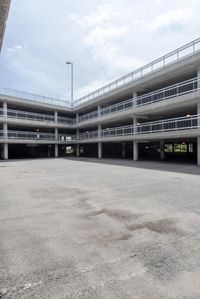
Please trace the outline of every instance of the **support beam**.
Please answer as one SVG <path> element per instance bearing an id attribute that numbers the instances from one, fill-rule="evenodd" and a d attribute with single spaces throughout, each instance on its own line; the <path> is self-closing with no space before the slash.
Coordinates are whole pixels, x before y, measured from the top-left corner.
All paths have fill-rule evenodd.
<path id="1" fill-rule="evenodd" d="M 164 147 L 165 145 L 163 140 L 161 140 L 160 143 L 160 160 L 165 160 L 165 153 L 164 149 L 166 149 Z"/>
<path id="2" fill-rule="evenodd" d="M 101 159 L 102 157 L 102 143 L 100 142 L 98 142 L 98 158 Z"/>

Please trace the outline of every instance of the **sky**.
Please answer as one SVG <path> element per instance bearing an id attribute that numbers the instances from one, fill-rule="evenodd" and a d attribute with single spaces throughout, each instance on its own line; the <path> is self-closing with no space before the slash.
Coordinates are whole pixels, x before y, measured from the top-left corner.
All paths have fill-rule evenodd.
<path id="1" fill-rule="evenodd" d="M 11 5 L 2 52 L 0 56 L 0 86 L 65 99 L 70 99 L 70 66 L 66 65 L 66 61 L 72 61 L 74 65 L 74 98 L 79 98 L 121 76 L 132 71 L 157 58 L 195 39 L 200 37 L 200 20 L 199 16 L 200 6 L 200 0 L 102 0 L 21 0 L 11 0 Z"/>

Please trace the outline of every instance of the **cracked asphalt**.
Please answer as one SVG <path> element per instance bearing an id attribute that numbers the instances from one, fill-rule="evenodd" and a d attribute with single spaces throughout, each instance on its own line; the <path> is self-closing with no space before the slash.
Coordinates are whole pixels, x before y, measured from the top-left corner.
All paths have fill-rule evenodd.
<path id="1" fill-rule="evenodd" d="M 83 159 L 65 159 L 28 160 L 0 162 L 0 298 L 11 299 L 43 298 L 68 299 L 78 298 L 83 299 L 191 299 L 200 299 L 200 170 L 197 166 L 142 162 L 135 163 L 131 161 L 120 162 L 105 160 L 100 161 Z"/>

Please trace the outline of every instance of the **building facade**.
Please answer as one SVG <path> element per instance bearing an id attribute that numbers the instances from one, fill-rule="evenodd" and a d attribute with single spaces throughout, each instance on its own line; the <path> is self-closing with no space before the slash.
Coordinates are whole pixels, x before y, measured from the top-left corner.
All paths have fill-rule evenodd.
<path id="1" fill-rule="evenodd" d="M 10 5 L 11 0 L 0 0 L 0 53 L 1 51 L 2 45 L 5 31 L 6 25 L 6 23 L 8 16 Z"/>
<path id="2" fill-rule="evenodd" d="M 121 158 L 127 158 L 135 160 L 142 159 L 151 159 L 192 161 L 200 165 L 200 38 L 158 59 L 79 99 L 75 100 L 72 106 L 63 101 L 55 99 L 8 89 L 0 88 L 0 150 L 2 159 L 18 157 L 56 157 L 66 155 L 66 148 L 71 147 L 77 156 Z"/>

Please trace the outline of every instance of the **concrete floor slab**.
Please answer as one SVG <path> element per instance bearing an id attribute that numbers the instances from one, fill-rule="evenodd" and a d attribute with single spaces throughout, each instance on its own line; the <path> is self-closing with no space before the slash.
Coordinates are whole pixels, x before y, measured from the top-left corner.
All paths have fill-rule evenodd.
<path id="1" fill-rule="evenodd" d="M 190 165 L 172 165 L 163 163 L 125 162 L 124 166 L 113 160 L 103 160 L 99 164 L 96 160 L 78 159 L 46 159 L 42 160 L 32 160 L 1 162 L 0 169 L 0 298 L 44 298 L 117 299 L 171 298 L 200 299 L 200 187 L 199 180 L 200 168 Z"/>

